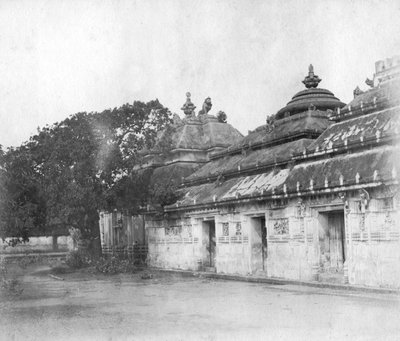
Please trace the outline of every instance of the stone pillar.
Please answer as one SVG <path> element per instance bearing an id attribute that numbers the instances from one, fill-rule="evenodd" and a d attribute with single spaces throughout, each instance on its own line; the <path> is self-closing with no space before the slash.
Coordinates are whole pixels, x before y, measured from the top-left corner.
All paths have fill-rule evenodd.
<path id="1" fill-rule="evenodd" d="M 345 206 L 344 211 L 345 217 L 344 215 L 344 220 L 345 228 L 344 226 L 345 236 L 345 243 L 346 251 L 345 253 L 346 259 L 343 265 L 344 275 L 344 284 L 348 284 L 349 282 L 349 270 L 348 268 L 352 254 L 352 231 L 351 224 L 348 223 L 348 218 L 351 211 L 350 209 Z"/>
<path id="2" fill-rule="evenodd" d="M 319 239 L 319 233 L 318 216 L 318 212 L 314 210 L 312 210 L 312 223 L 313 237 L 313 241 L 314 259 L 312 265 L 312 280 L 317 281 L 319 281 L 320 277 L 319 275 L 320 271 L 320 260 Z"/>

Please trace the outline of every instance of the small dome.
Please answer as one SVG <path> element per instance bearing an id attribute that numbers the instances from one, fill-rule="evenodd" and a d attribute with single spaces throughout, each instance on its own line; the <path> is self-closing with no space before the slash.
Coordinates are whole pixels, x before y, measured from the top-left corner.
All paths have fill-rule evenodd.
<path id="1" fill-rule="evenodd" d="M 286 112 L 289 116 L 309 110 L 310 108 L 324 111 L 329 109 L 332 110 L 343 107 L 346 103 L 341 102 L 331 91 L 317 87 L 321 79 L 316 75 L 314 73 L 312 64 L 309 67 L 309 73 L 303 81 L 307 89 L 300 91 L 288 102 L 286 106 L 278 111 L 276 117 L 278 119 L 285 117 Z"/>

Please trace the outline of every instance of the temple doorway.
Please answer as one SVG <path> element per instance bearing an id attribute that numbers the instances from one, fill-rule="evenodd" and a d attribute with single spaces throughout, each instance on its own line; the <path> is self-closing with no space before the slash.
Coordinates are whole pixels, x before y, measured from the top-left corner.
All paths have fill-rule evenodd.
<path id="1" fill-rule="evenodd" d="M 251 236 L 251 265 L 253 273 L 258 272 L 266 271 L 266 264 L 268 252 L 267 245 L 267 239 L 266 220 L 264 215 L 259 217 L 251 217 L 251 229 L 252 227 Z"/>
<path id="2" fill-rule="evenodd" d="M 320 256 L 321 280 L 332 281 L 343 278 L 344 270 L 344 263 L 346 259 L 345 225 L 344 218 L 344 214 L 343 210 L 336 210 L 338 211 L 322 212 L 319 213 L 319 221 L 320 223 L 319 236 Z"/>
<path id="3" fill-rule="evenodd" d="M 209 220 L 207 221 L 203 221 L 203 247 L 205 247 L 206 252 L 204 253 L 203 262 L 203 266 L 208 267 L 215 268 L 216 246 L 215 220 Z"/>

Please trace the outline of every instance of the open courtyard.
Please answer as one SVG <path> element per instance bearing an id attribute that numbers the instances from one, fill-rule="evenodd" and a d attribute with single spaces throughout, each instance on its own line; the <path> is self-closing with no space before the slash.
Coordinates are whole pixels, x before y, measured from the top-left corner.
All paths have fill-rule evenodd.
<path id="1" fill-rule="evenodd" d="M 291 285 L 272 285 L 234 281 L 214 280 L 198 276 L 152 271 L 106 276 L 83 271 L 62 274 L 52 277 L 48 265 L 34 265 L 20 272 L 19 277 L 21 293 L 17 295 L 2 293 L 0 301 L 1 340 L 198 340 L 390 340 L 398 340 L 400 335 L 400 297 L 395 294 L 344 291 Z M 152 278 L 142 279 L 144 273 Z"/>

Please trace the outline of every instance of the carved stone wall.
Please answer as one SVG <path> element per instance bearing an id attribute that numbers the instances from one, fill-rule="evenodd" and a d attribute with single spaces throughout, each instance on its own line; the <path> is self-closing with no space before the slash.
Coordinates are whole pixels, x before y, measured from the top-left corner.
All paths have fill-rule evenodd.
<path id="1" fill-rule="evenodd" d="M 245 275 L 256 273 L 263 276 L 303 280 L 323 280 L 321 260 L 321 243 L 325 242 L 321 233 L 321 217 L 330 212 L 342 212 L 344 219 L 344 243 L 345 253 L 344 272 L 336 275 L 341 282 L 349 282 L 356 285 L 376 286 L 400 288 L 400 225 L 395 223 L 399 220 L 400 201 L 397 188 L 383 190 L 379 189 L 369 191 L 369 200 L 365 202 L 358 191 L 347 192 L 345 196 L 340 196 L 336 193 L 299 199 L 291 199 L 284 202 L 251 203 L 207 211 L 192 211 L 176 220 L 158 222 L 155 226 L 148 225 L 150 261 L 150 265 L 171 268 L 183 268 L 195 270 L 199 268 L 199 261 L 207 250 L 201 245 L 203 219 L 214 219 L 216 234 L 216 271 L 223 273 L 237 273 Z M 265 218 L 266 232 L 266 248 L 264 256 L 264 271 L 260 268 L 260 272 L 254 271 L 254 263 L 252 248 L 253 243 L 262 243 L 261 237 L 254 232 L 254 220 Z"/>

